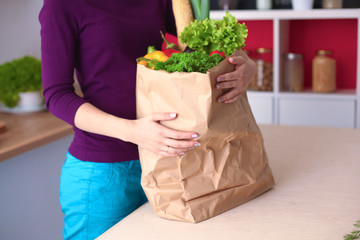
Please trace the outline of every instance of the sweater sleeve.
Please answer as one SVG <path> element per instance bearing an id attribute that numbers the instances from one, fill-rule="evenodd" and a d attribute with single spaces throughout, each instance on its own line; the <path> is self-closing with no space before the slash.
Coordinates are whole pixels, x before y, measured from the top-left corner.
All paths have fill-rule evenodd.
<path id="1" fill-rule="evenodd" d="M 177 36 L 176 26 L 175 19 L 173 13 L 172 2 L 171 0 L 167 0 L 167 6 L 166 11 L 167 9 L 166 16 L 166 32 L 171 34 L 175 36 Z"/>
<path id="2" fill-rule="evenodd" d="M 77 46 L 79 31 L 78 22 L 74 13 L 75 11 L 70 10 L 77 6 L 69 6 L 70 3 L 77 1 L 57 0 L 45 0 L 39 15 L 39 19 L 41 26 L 41 57 L 42 67 L 43 93 L 48 110 L 57 117 L 74 126 L 74 117 L 77 110 L 85 101 L 75 93 L 73 85 L 74 81 L 74 70 L 76 58 Z"/>

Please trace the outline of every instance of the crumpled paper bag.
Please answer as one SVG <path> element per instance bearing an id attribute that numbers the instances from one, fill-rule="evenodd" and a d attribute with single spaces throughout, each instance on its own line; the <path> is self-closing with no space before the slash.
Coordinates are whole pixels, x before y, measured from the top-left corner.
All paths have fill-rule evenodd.
<path id="1" fill-rule="evenodd" d="M 157 71 L 149 69 L 142 65 L 138 65 L 136 89 L 137 111 L 138 118 L 157 112 L 173 112 L 178 113 L 178 117 L 174 120 L 162 122 L 162 124 L 172 129 L 198 132 L 200 146 L 188 151 L 185 155 L 174 157 L 164 157 L 145 150 L 139 147 L 140 160 L 142 169 L 141 184 L 152 207 L 160 217 L 187 222 L 200 222 L 224 212 L 248 201 L 268 190 L 274 185 L 274 179 L 270 168 L 261 133 L 252 114 L 245 92 L 239 101 L 229 104 L 218 103 L 216 99 L 225 92 L 215 89 L 216 77 L 224 73 L 234 71 L 234 65 L 224 60 L 205 74 L 199 73 L 168 73 L 164 71 Z M 241 54 L 237 51 L 235 55 Z"/>

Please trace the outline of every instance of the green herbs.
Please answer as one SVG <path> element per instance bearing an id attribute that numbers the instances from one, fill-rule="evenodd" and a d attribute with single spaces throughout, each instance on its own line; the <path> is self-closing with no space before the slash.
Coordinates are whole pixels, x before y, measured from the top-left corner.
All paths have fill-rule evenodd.
<path id="1" fill-rule="evenodd" d="M 245 39 L 248 35 L 248 31 L 245 24 L 239 24 L 235 17 L 228 12 L 226 12 L 226 16 L 221 20 L 204 19 L 200 21 L 196 19 L 188 26 L 183 30 L 180 36 L 180 40 L 182 43 L 186 43 L 189 48 L 208 54 L 215 50 L 222 52 L 227 56 L 231 55 L 235 50 L 240 49 L 245 45 Z"/>
<path id="2" fill-rule="evenodd" d="M 37 91 L 42 89 L 41 69 L 41 64 L 40 60 L 34 58 L 29 56 L 25 56 L 25 57 L 8 62 L 4 63 L 0 66 L 0 101 L 6 106 L 11 108 L 16 106 L 19 100 L 19 92 L 26 92 Z"/>
<path id="3" fill-rule="evenodd" d="M 355 230 L 350 233 L 351 234 L 347 234 L 344 236 L 344 240 L 351 240 L 360 239 L 360 221 L 359 219 L 356 224 L 354 224 L 355 227 L 359 229 L 359 230 Z"/>
<path id="4" fill-rule="evenodd" d="M 199 20 L 203 20 L 210 17 L 209 16 L 210 2 L 209 0 L 191 0 L 191 3 L 193 11 L 194 18 Z"/>
<path id="5" fill-rule="evenodd" d="M 155 70 L 164 70 L 171 73 L 174 72 L 197 72 L 204 73 L 211 68 L 219 64 L 224 58 L 217 54 L 210 55 L 196 51 L 195 52 L 187 53 L 186 52 L 173 54 L 171 56 L 167 61 L 163 62 L 157 62 L 155 66 Z"/>

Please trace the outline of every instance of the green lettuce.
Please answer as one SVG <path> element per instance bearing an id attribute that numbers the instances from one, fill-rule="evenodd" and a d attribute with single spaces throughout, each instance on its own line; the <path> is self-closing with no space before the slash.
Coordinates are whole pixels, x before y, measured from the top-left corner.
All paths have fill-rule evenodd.
<path id="1" fill-rule="evenodd" d="M 245 46 L 245 40 L 248 34 L 248 30 L 245 24 L 239 24 L 236 18 L 227 11 L 222 20 L 218 20 L 208 19 L 201 20 L 195 19 L 191 24 L 184 28 L 179 38 L 181 42 L 186 44 L 190 48 L 197 51 L 208 54 L 216 50 L 224 52 L 227 57 L 232 54 L 236 50 L 238 50 Z"/>

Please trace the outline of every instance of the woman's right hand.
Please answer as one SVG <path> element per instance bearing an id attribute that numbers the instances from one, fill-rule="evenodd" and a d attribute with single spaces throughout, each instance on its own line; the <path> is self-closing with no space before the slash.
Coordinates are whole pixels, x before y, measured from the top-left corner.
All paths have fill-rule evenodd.
<path id="1" fill-rule="evenodd" d="M 132 121 L 132 132 L 131 136 L 129 140 L 137 145 L 142 148 L 157 154 L 164 156 L 176 156 L 185 154 L 185 152 L 192 148 L 200 145 L 200 143 L 194 139 L 198 138 L 198 134 L 194 132 L 179 131 L 165 127 L 159 122 L 164 121 L 169 121 L 173 120 L 177 117 L 177 113 L 155 113 L 148 116 Z"/>

